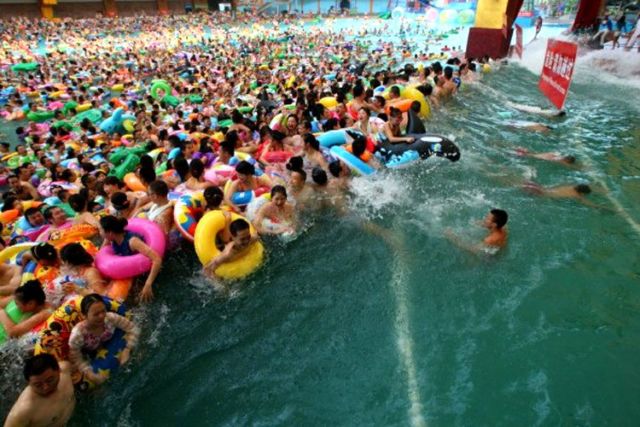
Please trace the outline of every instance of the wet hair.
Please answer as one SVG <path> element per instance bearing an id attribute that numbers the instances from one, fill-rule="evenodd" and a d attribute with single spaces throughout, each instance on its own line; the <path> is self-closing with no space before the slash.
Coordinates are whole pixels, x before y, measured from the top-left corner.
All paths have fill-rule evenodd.
<path id="1" fill-rule="evenodd" d="M 493 215 L 494 222 L 496 225 L 497 229 L 501 229 L 507 223 L 508 219 L 508 215 L 506 211 L 501 209 L 493 209 L 489 212 Z"/>
<path id="2" fill-rule="evenodd" d="M 365 153 L 366 149 L 366 140 L 364 137 L 355 138 L 351 146 L 352 153 L 354 156 L 359 157 Z"/>
<path id="3" fill-rule="evenodd" d="M 87 315 L 89 311 L 91 306 L 92 306 L 96 303 L 101 303 L 107 307 L 102 296 L 96 293 L 95 293 L 84 296 L 82 299 L 80 306 L 82 314 L 85 316 Z"/>
<path id="4" fill-rule="evenodd" d="M 45 209 L 43 214 L 46 220 L 48 221 L 52 220 L 53 216 L 53 211 L 56 209 L 62 209 L 58 206 L 51 206 L 46 209 Z"/>
<path id="5" fill-rule="evenodd" d="M 240 161 L 237 165 L 235 169 L 238 174 L 249 175 L 255 175 L 255 166 L 250 163 L 246 161 Z"/>
<path id="6" fill-rule="evenodd" d="M 168 194 L 169 190 L 168 186 L 165 181 L 159 180 L 155 180 L 149 184 L 149 191 L 157 195 L 162 197 L 166 197 Z"/>
<path id="7" fill-rule="evenodd" d="M 69 243 L 62 248 L 60 252 L 60 256 L 63 261 L 72 265 L 76 266 L 91 265 L 94 260 L 93 258 L 85 249 L 80 243 Z"/>
<path id="8" fill-rule="evenodd" d="M 320 146 L 319 142 L 313 134 L 309 133 L 308 133 L 303 136 L 303 140 L 305 143 L 310 145 L 315 151 L 319 151 L 320 150 Z"/>
<path id="9" fill-rule="evenodd" d="M 31 247 L 30 251 L 32 255 L 36 261 L 43 261 L 41 260 L 53 262 L 57 260 L 58 256 L 55 247 L 48 243 L 44 243 Z"/>
<path id="10" fill-rule="evenodd" d="M 128 199 L 126 193 L 122 192 L 116 192 L 111 196 L 110 200 L 113 207 L 117 210 L 122 210 L 126 209 L 130 207 L 130 204 Z"/>
<path id="11" fill-rule="evenodd" d="M 36 355 L 27 359 L 24 366 L 23 371 L 24 378 L 28 381 L 32 376 L 40 375 L 50 369 L 57 372 L 61 370 L 60 369 L 57 359 L 53 355 L 46 353 L 41 353 L 43 354 Z"/>
<path id="12" fill-rule="evenodd" d="M 307 177 L 307 173 L 302 169 L 296 169 L 291 171 L 293 173 L 297 173 L 301 175 L 303 181 L 306 181 Z"/>
<path id="13" fill-rule="evenodd" d="M 360 84 L 356 84 L 353 88 L 353 97 L 356 98 L 360 96 L 364 93 L 364 87 Z"/>
<path id="14" fill-rule="evenodd" d="M 420 91 L 425 97 L 427 97 L 431 95 L 433 91 L 433 87 L 429 84 L 424 84 L 416 87 L 416 89 Z"/>
<path id="15" fill-rule="evenodd" d="M 335 118 L 331 118 L 327 120 L 326 121 L 323 126 L 323 131 L 327 132 L 328 131 L 333 130 L 339 126 L 339 123 L 337 119 Z"/>
<path id="16" fill-rule="evenodd" d="M 118 178 L 115 176 L 107 176 L 104 181 L 104 185 L 111 185 L 116 186 L 119 188 L 123 188 L 124 186 L 123 182 Z"/>
<path id="17" fill-rule="evenodd" d="M 139 172 L 140 178 L 143 183 L 148 185 L 150 183 L 156 180 L 157 177 L 154 169 L 152 165 L 151 167 L 144 166 L 140 168 Z"/>
<path id="18" fill-rule="evenodd" d="M 395 85 L 391 87 L 390 92 L 392 94 L 399 97 L 400 95 L 400 88 L 397 86 Z"/>
<path id="19" fill-rule="evenodd" d="M 453 77 L 453 68 L 449 66 L 448 66 L 444 68 L 444 74 L 445 78 L 450 79 Z"/>
<path id="20" fill-rule="evenodd" d="M 39 306 L 43 305 L 45 303 L 46 297 L 41 284 L 39 280 L 34 279 L 26 282 L 14 291 L 14 298 L 24 304 L 33 301 Z"/>
<path id="21" fill-rule="evenodd" d="M 377 95 L 373 98 L 378 101 L 383 108 L 386 104 L 386 100 L 383 96 L 379 95 Z"/>
<path id="22" fill-rule="evenodd" d="M 9 196 L 4 199 L 4 203 L 2 208 L 2 212 L 3 212 L 14 209 L 13 205 L 14 205 L 16 201 L 20 201 L 17 197 L 12 195 L 13 196 Z"/>
<path id="23" fill-rule="evenodd" d="M 556 116 L 559 117 L 563 117 L 567 115 L 566 111 L 562 110 L 558 112 Z"/>
<path id="24" fill-rule="evenodd" d="M 203 195 L 206 202 L 207 208 L 217 208 L 221 205 L 224 198 L 224 194 L 220 188 L 215 186 L 210 186 L 212 187 L 207 187 L 204 191 Z"/>
<path id="25" fill-rule="evenodd" d="M 181 181 L 185 180 L 190 170 L 188 161 L 182 157 L 174 160 L 173 167 L 180 177 Z"/>
<path id="26" fill-rule="evenodd" d="M 250 226 L 248 222 L 241 218 L 239 218 L 233 221 L 232 221 L 229 227 L 230 232 L 232 236 L 235 236 L 240 232 L 244 230 L 249 230 Z"/>
<path id="27" fill-rule="evenodd" d="M 201 160 L 197 159 L 193 159 L 190 164 L 190 172 L 191 176 L 197 179 L 199 179 L 204 173 L 204 165 Z"/>
<path id="28" fill-rule="evenodd" d="M 87 199 L 84 195 L 80 194 L 74 194 L 69 197 L 68 203 L 75 212 L 79 213 L 86 209 L 87 205 Z"/>
<path id="29" fill-rule="evenodd" d="M 63 181 L 69 181 L 74 175 L 73 171 L 69 169 L 64 169 L 60 175 L 60 179 Z"/>
<path id="30" fill-rule="evenodd" d="M 271 189 L 271 193 L 270 193 L 272 198 L 277 194 L 282 194 L 285 198 L 287 197 L 287 193 L 285 187 L 281 185 L 276 185 Z"/>
<path id="31" fill-rule="evenodd" d="M 410 107 L 413 112 L 419 113 L 421 108 L 421 105 L 419 101 L 414 101 L 411 103 L 411 107 Z"/>
<path id="32" fill-rule="evenodd" d="M 295 156 L 290 158 L 286 164 L 286 169 L 290 171 L 299 171 L 303 169 L 304 162 L 302 157 L 300 156 Z"/>
<path id="33" fill-rule="evenodd" d="M 340 161 L 339 160 L 335 160 L 328 164 L 329 173 L 330 172 L 335 178 L 339 177 L 340 173 L 342 170 L 342 166 Z"/>
<path id="34" fill-rule="evenodd" d="M 402 117 L 402 112 L 400 109 L 393 107 L 391 107 L 389 111 L 389 114 L 390 118 L 395 118 Z"/>
<path id="35" fill-rule="evenodd" d="M 35 214 L 41 211 L 38 208 L 32 207 L 24 211 L 24 215 L 27 219 L 34 214 Z"/>
<path id="36" fill-rule="evenodd" d="M 590 194 L 592 190 L 591 189 L 589 185 L 585 184 L 579 184 L 575 186 L 574 185 L 574 189 L 577 193 L 582 194 Z"/>
<path id="37" fill-rule="evenodd" d="M 319 167 L 315 167 L 312 171 L 312 180 L 318 185 L 326 185 L 328 180 L 327 174 L 326 173 L 323 169 Z"/>
<path id="38" fill-rule="evenodd" d="M 102 228 L 105 232 L 111 232 L 119 234 L 125 232 L 125 227 L 127 226 L 128 222 L 126 218 L 118 218 L 111 215 L 104 216 L 100 220 L 100 224 Z"/>

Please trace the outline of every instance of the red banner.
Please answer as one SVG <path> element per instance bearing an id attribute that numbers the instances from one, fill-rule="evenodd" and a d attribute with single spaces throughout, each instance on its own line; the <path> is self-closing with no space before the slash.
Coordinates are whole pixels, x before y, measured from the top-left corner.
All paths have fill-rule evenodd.
<path id="1" fill-rule="evenodd" d="M 518 56 L 521 60 L 523 52 L 523 28 L 516 24 L 515 26 L 516 34 L 516 40 L 515 51 Z"/>
<path id="2" fill-rule="evenodd" d="M 571 82 L 577 53 L 577 44 L 553 39 L 549 39 L 541 76 L 539 83 L 539 88 L 548 99 L 559 109 L 563 108 Z"/>

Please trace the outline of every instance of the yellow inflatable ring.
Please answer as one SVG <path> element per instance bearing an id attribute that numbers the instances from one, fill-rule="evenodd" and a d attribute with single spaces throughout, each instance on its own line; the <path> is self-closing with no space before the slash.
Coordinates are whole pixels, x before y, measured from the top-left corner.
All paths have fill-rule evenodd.
<path id="1" fill-rule="evenodd" d="M 85 104 L 81 104 L 76 107 L 76 112 L 79 113 L 84 112 L 88 110 L 92 107 L 92 104 L 90 103 L 83 103 Z"/>
<path id="2" fill-rule="evenodd" d="M 429 117 L 431 113 L 430 106 L 428 102 L 425 98 L 423 94 L 417 88 L 410 87 L 405 89 L 402 96 L 405 99 L 409 99 L 413 101 L 419 101 L 421 106 L 420 111 L 420 116 L 427 118 Z"/>
<path id="3" fill-rule="evenodd" d="M 326 108 L 331 109 L 336 107 L 338 103 L 336 98 L 334 97 L 324 97 L 319 100 L 318 103 L 322 105 Z"/>
<path id="4" fill-rule="evenodd" d="M 205 265 L 221 253 L 215 243 L 215 237 L 225 226 L 225 215 L 220 211 L 213 211 L 205 214 L 199 222 L 195 230 L 194 243 L 196 253 L 201 263 Z M 242 257 L 230 262 L 221 265 L 215 270 L 215 274 L 224 279 L 239 279 L 252 273 L 262 264 L 264 256 L 264 247 L 259 241 L 252 244 L 247 253 Z M 238 219 L 245 219 L 241 216 L 232 212 L 231 217 L 232 221 Z M 255 228 L 251 225 L 251 233 L 255 235 Z"/>

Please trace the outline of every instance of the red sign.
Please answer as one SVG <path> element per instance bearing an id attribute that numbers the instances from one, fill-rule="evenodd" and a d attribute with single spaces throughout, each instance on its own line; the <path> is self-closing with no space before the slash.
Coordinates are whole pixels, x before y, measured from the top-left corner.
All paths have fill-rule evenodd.
<path id="1" fill-rule="evenodd" d="M 548 99 L 559 109 L 563 108 L 568 92 L 572 77 L 577 53 L 577 44 L 553 39 L 549 38 L 541 76 L 539 83 L 539 88 Z"/>
<path id="2" fill-rule="evenodd" d="M 522 58 L 523 50 L 523 28 L 516 24 L 515 26 L 516 34 L 516 42 L 515 49 L 516 53 L 520 59 Z"/>

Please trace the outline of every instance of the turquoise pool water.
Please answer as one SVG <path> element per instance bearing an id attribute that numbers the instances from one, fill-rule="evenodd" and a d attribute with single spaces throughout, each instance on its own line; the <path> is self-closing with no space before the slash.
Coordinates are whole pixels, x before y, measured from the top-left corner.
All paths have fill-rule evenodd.
<path id="1" fill-rule="evenodd" d="M 457 99 L 433 115 L 428 130 L 454 136 L 463 154 L 459 163 L 436 159 L 354 182 L 348 214 L 341 216 L 329 211 L 307 219 L 308 229 L 292 242 L 268 241 L 268 263 L 250 279 L 236 285 L 230 295 L 218 295 L 198 273 L 199 265 L 192 249 L 183 249 L 166 261 L 153 304 L 136 309 L 144 332 L 131 364 L 102 389 L 81 398 L 72 425 L 369 425 L 502 426 L 525 425 L 630 425 L 640 418 L 640 376 L 637 366 L 640 330 L 640 267 L 636 259 L 640 234 L 640 123 L 638 106 L 629 95 L 636 87 L 607 84 L 593 74 L 577 74 L 567 105 L 567 119 L 544 122 L 556 126 L 547 136 L 509 129 L 498 115 L 507 100 L 545 106 L 535 75 L 515 64 L 485 76 L 480 84 L 467 86 Z M 508 249 L 494 258 L 478 257 L 459 250 L 442 236 L 448 227 L 469 241 L 480 240 L 484 231 L 473 224 L 495 206 L 510 213 Z M 587 207 L 573 201 L 545 200 L 522 192 L 518 184 L 531 178 L 545 185 L 589 182 L 596 191 L 589 199 L 620 212 Z M 582 168 L 572 169 L 514 156 L 517 145 L 536 151 L 557 151 L 577 156 Z M 5 414 L 20 384 L 18 371 L 10 366 L 3 375 L 5 390 L 0 412 Z M 370 222 L 385 230 L 386 240 L 367 231 Z M 515 113 L 515 118 L 526 120 L 532 117 Z"/>

